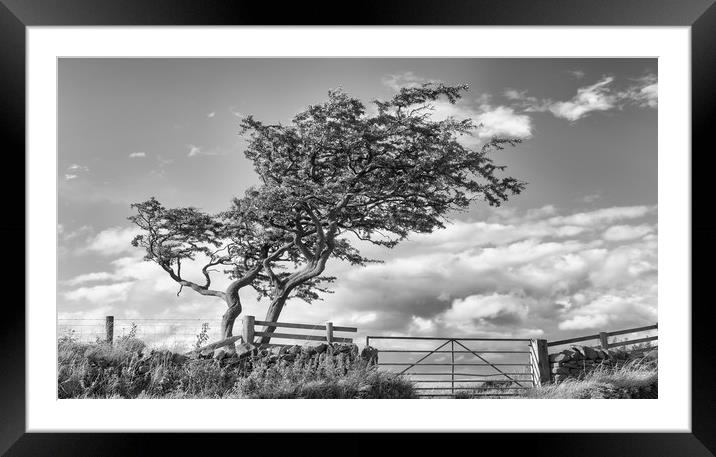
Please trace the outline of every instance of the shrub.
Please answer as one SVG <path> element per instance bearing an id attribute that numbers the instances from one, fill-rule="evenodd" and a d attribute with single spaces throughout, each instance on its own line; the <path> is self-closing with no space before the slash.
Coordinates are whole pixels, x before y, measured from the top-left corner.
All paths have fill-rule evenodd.
<path id="1" fill-rule="evenodd" d="M 394 374 L 381 371 L 361 359 L 349 360 L 345 357 L 297 360 L 293 364 L 287 361 L 271 362 L 266 358 L 256 358 L 252 364 L 224 364 L 212 359 L 194 359 L 166 350 L 147 350 L 145 344 L 131 335 L 113 345 L 101 342 L 86 344 L 67 337 L 58 341 L 58 398 L 415 398 L 413 387 L 410 382 Z"/>
<path id="2" fill-rule="evenodd" d="M 551 384 L 526 390 L 524 396 L 528 398 L 580 399 L 656 398 L 658 393 L 658 371 L 654 365 L 640 360 L 634 360 L 617 367 L 600 366 L 587 374 L 581 379 L 568 379 L 557 384 Z"/>

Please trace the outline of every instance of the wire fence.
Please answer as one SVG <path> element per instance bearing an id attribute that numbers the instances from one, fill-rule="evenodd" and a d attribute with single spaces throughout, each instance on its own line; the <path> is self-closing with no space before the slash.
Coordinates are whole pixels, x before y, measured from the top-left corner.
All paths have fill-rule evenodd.
<path id="1" fill-rule="evenodd" d="M 198 341 L 204 343 L 221 339 L 221 320 L 214 318 L 172 319 L 163 318 L 151 319 L 114 319 L 114 340 L 131 336 L 141 340 L 150 347 L 163 347 L 175 349 L 188 349 L 195 346 Z M 57 319 L 57 338 L 70 337 L 77 341 L 87 343 L 106 340 L 106 319 Z M 240 321 L 234 326 L 240 326 Z"/>

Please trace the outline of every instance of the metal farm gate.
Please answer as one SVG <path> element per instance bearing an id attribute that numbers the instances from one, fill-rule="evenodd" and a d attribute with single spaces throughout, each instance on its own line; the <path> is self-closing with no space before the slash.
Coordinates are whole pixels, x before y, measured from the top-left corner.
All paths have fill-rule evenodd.
<path id="1" fill-rule="evenodd" d="M 533 367 L 535 360 L 534 339 L 458 338 L 391 336 L 366 336 L 366 344 L 375 348 L 378 352 L 378 365 L 406 377 L 415 383 L 420 397 L 494 397 L 498 398 L 519 396 L 519 392 L 539 384 L 539 375 Z"/>

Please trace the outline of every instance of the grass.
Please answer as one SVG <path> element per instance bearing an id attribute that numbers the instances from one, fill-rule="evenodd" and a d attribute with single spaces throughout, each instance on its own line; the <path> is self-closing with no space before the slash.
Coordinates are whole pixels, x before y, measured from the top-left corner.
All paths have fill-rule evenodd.
<path id="1" fill-rule="evenodd" d="M 560 383 L 547 385 L 526 390 L 523 398 L 562 399 L 613 399 L 636 398 L 657 398 L 658 392 L 658 373 L 656 365 L 635 360 L 618 367 L 611 367 L 601 366 L 588 373 L 581 379 L 568 379 Z"/>
<path id="2" fill-rule="evenodd" d="M 113 346 L 102 342 L 80 343 L 69 335 L 58 340 L 58 398 L 415 398 L 412 383 L 393 374 L 382 371 L 359 360 L 346 364 L 328 357 L 322 362 L 308 360 L 294 363 L 267 364 L 265 360 L 256 360 L 251 370 L 244 369 L 239 365 L 228 366 L 211 359 L 192 360 L 170 350 L 150 349 L 132 335 L 118 340 Z"/>

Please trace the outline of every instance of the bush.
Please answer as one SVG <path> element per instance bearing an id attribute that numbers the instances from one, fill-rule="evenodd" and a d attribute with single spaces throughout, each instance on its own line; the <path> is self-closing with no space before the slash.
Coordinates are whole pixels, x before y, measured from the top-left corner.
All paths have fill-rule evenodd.
<path id="1" fill-rule="evenodd" d="M 581 379 L 568 379 L 560 383 L 537 387 L 525 391 L 525 398 L 574 399 L 607 399 L 640 398 L 657 398 L 658 392 L 658 371 L 654 364 L 638 360 L 634 360 L 623 365 L 616 367 L 601 366 L 588 373 Z"/>
<path id="2" fill-rule="evenodd" d="M 117 341 L 115 345 L 99 342 L 90 344 L 77 342 L 74 338 L 61 338 L 58 342 L 58 398 L 415 398 L 412 384 L 395 374 L 384 372 L 360 359 L 349 361 L 345 358 L 328 357 L 318 362 L 314 360 L 298 360 L 294 363 L 283 361 L 270 364 L 265 357 L 254 360 L 250 370 L 243 364 L 228 365 L 212 359 L 194 359 L 166 350 L 147 350 L 143 342 L 131 336 Z"/>

